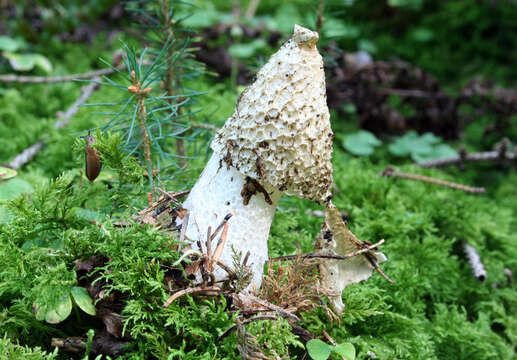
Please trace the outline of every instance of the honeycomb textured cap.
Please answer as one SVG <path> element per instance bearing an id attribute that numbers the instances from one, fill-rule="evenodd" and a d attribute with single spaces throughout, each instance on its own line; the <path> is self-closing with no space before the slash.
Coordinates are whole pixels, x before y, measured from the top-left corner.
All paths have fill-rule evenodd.
<path id="1" fill-rule="evenodd" d="M 247 176 L 265 182 L 286 193 L 322 203 L 329 197 L 332 180 L 332 169 L 331 158 L 333 135 L 330 125 L 322 57 L 315 46 L 319 35 L 308 29 L 295 25 L 293 37 L 285 43 L 269 60 L 258 73 L 256 79 L 240 96 L 234 113 L 216 135 L 211 145 L 212 149 L 220 154 L 227 166 L 232 166 Z"/>

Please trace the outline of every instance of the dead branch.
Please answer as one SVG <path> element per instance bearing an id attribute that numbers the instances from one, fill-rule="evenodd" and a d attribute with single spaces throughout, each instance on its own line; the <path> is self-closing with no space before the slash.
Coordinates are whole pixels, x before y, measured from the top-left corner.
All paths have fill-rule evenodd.
<path id="1" fill-rule="evenodd" d="M 86 79 L 90 79 L 112 74 L 118 69 L 118 70 L 122 69 L 126 65 L 115 68 L 108 68 L 91 71 L 85 73 L 81 73 L 62 76 L 27 76 L 11 74 L 0 75 L 0 82 L 6 82 L 13 83 L 11 82 L 24 83 L 50 83 L 67 82 L 77 80 Z"/>
<path id="2" fill-rule="evenodd" d="M 55 129 L 59 129 L 68 125 L 70 120 L 78 111 L 80 106 L 85 103 L 88 99 L 93 93 L 95 91 L 99 89 L 100 85 L 95 82 L 100 80 L 100 78 L 94 78 L 93 82 L 81 88 L 81 94 L 64 113 L 58 115 L 59 120 L 55 122 L 54 127 Z"/>
<path id="3" fill-rule="evenodd" d="M 325 0 L 320 0 L 318 6 L 317 16 L 316 23 L 316 27 L 315 31 L 319 34 L 323 24 L 324 20 L 324 16 L 323 16 L 325 4 Z"/>
<path id="4" fill-rule="evenodd" d="M 472 153 L 467 153 L 462 156 L 453 157 L 443 158 L 414 164 L 420 167 L 426 168 L 453 165 L 458 165 L 463 164 L 469 162 L 481 162 L 485 161 L 502 162 L 517 162 L 517 148 L 512 152 L 505 152 L 502 157 L 500 151 L 495 151 Z"/>
<path id="5" fill-rule="evenodd" d="M 211 286 L 203 287 L 199 287 L 189 288 L 183 289 L 175 293 L 171 296 L 169 298 L 162 306 L 164 308 L 168 307 L 175 300 L 182 296 L 189 294 L 196 294 L 205 293 L 209 295 L 218 294 L 222 292 L 223 291 L 220 287 L 216 286 Z"/>
<path id="6" fill-rule="evenodd" d="M 296 321 L 300 321 L 299 317 L 289 311 L 288 310 L 273 304 L 268 301 L 246 292 L 244 291 L 237 294 L 232 294 L 235 304 L 239 304 L 242 306 L 239 306 L 244 313 L 249 312 L 251 309 L 253 313 L 260 311 L 270 311 L 275 312 L 279 315 Z M 259 308 L 262 307 L 262 309 Z"/>
<path id="7" fill-rule="evenodd" d="M 366 253 L 371 250 L 376 248 L 384 243 L 386 240 L 382 239 L 376 243 L 342 256 L 340 255 L 324 253 L 314 253 L 302 254 L 283 256 L 268 259 L 269 263 L 270 262 L 291 260 L 295 260 L 301 258 L 301 259 L 322 258 L 330 259 L 345 260 L 358 255 Z"/>
<path id="8" fill-rule="evenodd" d="M 480 187 L 472 187 L 461 184 L 455 183 L 434 178 L 426 176 L 416 174 L 404 173 L 395 171 L 393 168 L 389 167 L 379 174 L 381 176 L 396 177 L 414 180 L 419 181 L 445 186 L 450 188 L 464 191 L 474 193 L 484 193 L 486 188 Z"/>
<path id="9" fill-rule="evenodd" d="M 260 2 L 260 0 L 251 0 L 245 13 L 245 17 L 249 19 L 253 18 Z"/>
<path id="10" fill-rule="evenodd" d="M 393 284 L 395 281 L 388 277 L 384 272 L 379 266 L 376 260 L 370 253 L 366 252 L 363 254 L 368 261 L 375 270 L 385 279 L 389 282 Z"/>
<path id="11" fill-rule="evenodd" d="M 91 354 L 96 355 L 101 354 L 116 357 L 122 355 L 127 348 L 128 344 L 127 340 L 118 339 L 104 330 L 94 336 L 91 346 Z M 52 338 L 50 346 L 59 348 L 60 351 L 72 354 L 83 355 L 86 349 L 87 338 L 83 337 L 70 337 L 66 338 Z"/>
<path id="12" fill-rule="evenodd" d="M 68 125 L 70 120 L 77 112 L 81 104 L 84 104 L 94 91 L 96 91 L 99 87 L 98 83 L 93 82 L 82 87 L 80 97 L 64 112 L 58 115 L 59 120 L 54 123 L 54 128 L 59 129 Z M 13 158 L 14 159 L 6 165 L 13 169 L 18 169 L 20 168 L 32 160 L 37 153 L 45 146 L 44 140 L 40 140 L 24 150 Z M 94 81 L 98 80 L 98 78 L 93 80 Z"/>
<path id="13" fill-rule="evenodd" d="M 486 271 L 479 255 L 476 249 L 472 246 L 468 244 L 464 241 L 462 241 L 461 244 L 466 257 L 472 270 L 472 272 L 475 278 L 482 282 L 486 279 L 487 272 Z"/>
<path id="14" fill-rule="evenodd" d="M 31 161 L 38 152 L 44 147 L 45 143 L 43 141 L 39 141 L 24 150 L 19 154 L 15 156 L 13 160 L 6 165 L 13 169 L 18 169 L 27 163 Z"/>
<path id="15" fill-rule="evenodd" d="M 218 131 L 218 127 L 215 126 L 210 124 L 202 123 L 192 123 L 188 125 L 192 128 L 198 128 L 210 130 L 215 132 Z"/>

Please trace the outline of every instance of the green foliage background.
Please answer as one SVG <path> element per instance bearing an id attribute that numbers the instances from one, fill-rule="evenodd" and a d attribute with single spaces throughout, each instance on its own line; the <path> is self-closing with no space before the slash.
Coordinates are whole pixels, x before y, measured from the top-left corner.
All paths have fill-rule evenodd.
<path id="1" fill-rule="evenodd" d="M 238 359 L 235 333 L 219 342 L 216 338 L 234 323 L 234 315 L 228 315 L 224 298 L 197 302 L 188 297 L 164 309 L 160 307 L 168 296 L 162 284 L 166 267 L 179 258 L 170 238 L 149 226 L 116 227 L 113 222 L 126 220 L 146 203 L 145 193 L 141 188 L 145 170 L 121 151 L 121 140 L 114 134 L 98 135 L 98 147 L 105 154 L 102 178 L 92 184 L 81 176 L 84 143 L 78 137 L 107 122 L 102 108 L 82 107 L 66 129 L 54 130 L 55 113 L 68 107 L 79 95 L 80 83 L 0 86 L 0 162 L 4 162 L 45 135 L 46 147 L 13 179 L 0 185 L 0 357 L 45 359 L 65 358 L 50 348 L 51 337 L 83 336 L 98 323 L 74 305 L 70 318 L 55 326 L 36 319 L 32 308 L 36 301 L 51 305 L 59 300 L 57 296 L 78 283 L 73 262 L 99 253 L 110 258 L 110 271 L 102 274 L 109 291 L 123 295 L 126 331 L 133 339 L 125 357 L 133 359 Z M 387 240 L 382 250 L 390 260 L 381 266 L 397 283 L 389 284 L 376 274 L 367 282 L 347 287 L 342 295 L 346 310 L 339 322 L 330 323 L 321 309 L 304 313 L 302 325 L 320 337 L 325 329 L 338 342 L 353 342 L 359 359 L 368 359 L 371 351 L 380 359 L 515 359 L 517 342 L 517 285 L 506 278 L 504 268 L 517 274 L 517 174 L 509 166 L 471 165 L 464 173 L 452 168 L 441 171 L 416 169 L 389 154 L 387 137 L 369 158 L 353 158 L 337 140 L 333 156 L 336 206 L 347 212 L 350 229 L 362 240 Z M 346 50 L 368 49 L 379 59 L 403 58 L 437 75 L 448 88 L 457 89 L 472 75 L 487 74 L 505 86 L 514 86 L 515 31 L 510 31 L 517 9 L 510 1 L 493 6 L 490 1 L 368 1 L 328 2 L 322 44 L 335 41 Z M 281 201 L 272 228 L 269 244 L 271 257 L 296 253 L 296 243 L 307 253 L 323 221 L 304 211 L 318 208 L 315 204 L 287 196 Z M 53 28 L 40 36 L 46 41 L 30 45 L 51 60 L 56 74 L 76 73 L 103 66 L 98 59 L 110 57 L 105 33 L 99 33 L 92 44 L 64 43 L 50 36 L 57 29 Z M 228 80 L 219 81 L 208 75 L 186 83 L 190 88 L 209 92 L 198 99 L 199 121 L 220 126 L 232 112 L 240 89 Z M 256 16 L 287 36 L 294 22 L 313 27 L 317 5 L 303 1 L 278 2 L 262 0 Z M 386 165 L 395 163 L 400 169 L 487 188 L 485 195 L 471 195 L 429 184 L 378 177 Z M 304 352 L 283 323 L 254 323 L 248 330 L 261 336 L 260 341 L 293 358 Z M 474 279 L 458 244 L 463 239 L 477 248 L 489 274 L 483 284 Z M 201 2 L 191 24 L 224 21 L 229 5 L 224 1 Z M 494 143 L 481 136 L 489 119 L 480 116 L 466 129 L 461 140 L 471 150 L 483 150 Z M 170 190 L 179 190 L 192 184 L 203 167 L 206 155 L 192 160 L 181 180 L 173 178 Z M 340 136 L 356 130 L 353 116 L 332 114 L 333 130 Z M 120 101 L 119 91 L 103 86 L 89 101 L 95 103 Z M 257 67 L 274 49 L 261 47 L 247 62 Z M 207 148 L 195 143 L 189 151 L 192 155 Z M 90 223 L 95 218 L 102 226 Z"/>

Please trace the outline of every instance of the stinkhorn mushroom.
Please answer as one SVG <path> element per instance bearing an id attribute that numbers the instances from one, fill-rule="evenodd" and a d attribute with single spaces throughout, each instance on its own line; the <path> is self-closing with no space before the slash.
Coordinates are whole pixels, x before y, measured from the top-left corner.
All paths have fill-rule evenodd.
<path id="1" fill-rule="evenodd" d="M 319 35 L 295 24 L 293 36 L 269 60 L 258 73 L 256 79 L 239 97 L 234 113 L 216 135 L 211 145 L 214 152 L 204 170 L 183 205 L 190 213 L 185 236 L 195 245 L 197 240 L 205 240 L 209 225 L 213 230 L 229 212 L 235 212 L 229 224 L 226 244 L 220 262 L 232 267 L 232 248 L 244 254 L 250 251 L 249 263 L 253 276 L 251 285 L 258 289 L 261 283 L 264 263 L 268 258 L 267 240 L 276 205 L 283 193 L 294 195 L 324 204 L 330 199 L 332 179 L 331 158 L 333 135 L 330 125 L 322 57 L 316 47 Z M 226 275 L 220 268 L 213 273 L 219 280 Z"/>

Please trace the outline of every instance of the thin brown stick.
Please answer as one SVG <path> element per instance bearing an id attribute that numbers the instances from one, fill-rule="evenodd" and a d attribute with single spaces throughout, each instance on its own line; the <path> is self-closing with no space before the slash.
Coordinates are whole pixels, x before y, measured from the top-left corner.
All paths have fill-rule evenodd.
<path id="1" fill-rule="evenodd" d="M 145 155 L 145 160 L 147 164 L 149 176 L 152 177 L 152 164 L 150 144 L 150 140 L 146 125 L 147 119 L 147 115 L 145 105 L 145 101 L 143 96 L 137 96 L 138 108 L 138 116 L 140 127 L 141 133 L 144 139 L 143 144 L 144 151 Z"/>
<path id="2" fill-rule="evenodd" d="M 212 234 L 211 236 L 211 240 L 214 240 L 216 236 L 217 236 L 219 232 L 229 220 L 234 214 L 233 212 L 226 214 L 223 220 L 218 226 Z"/>
<path id="3" fill-rule="evenodd" d="M 191 213 L 187 212 L 184 217 L 182 223 L 182 225 L 180 233 L 180 238 L 179 240 L 181 244 L 183 244 L 185 240 L 185 236 L 189 220 L 190 214 Z"/>
<path id="4" fill-rule="evenodd" d="M 274 315 L 260 315 L 244 320 L 239 324 L 244 325 L 250 323 L 254 321 L 267 320 L 278 320 L 278 317 Z M 236 329 L 238 325 L 234 325 L 228 329 L 221 334 L 218 338 L 218 340 L 222 340 L 223 339 Z"/>
<path id="5" fill-rule="evenodd" d="M 218 129 L 216 126 L 210 124 L 202 123 L 193 123 L 189 124 L 189 127 L 194 128 L 198 128 L 207 129 L 215 132 L 219 130 Z"/>
<path id="6" fill-rule="evenodd" d="M 461 184 L 451 182 L 430 177 L 417 174 L 412 174 L 408 173 L 398 172 L 388 166 L 380 175 L 383 176 L 396 177 L 408 179 L 430 183 L 468 192 L 475 193 L 485 193 L 485 188 L 481 187 L 472 187 Z"/>
<path id="7" fill-rule="evenodd" d="M 169 98 L 168 101 L 172 106 L 173 102 L 173 96 L 176 95 L 176 91 L 180 86 L 180 74 L 181 68 L 173 66 L 174 58 L 174 48 L 171 44 L 176 40 L 176 37 L 173 28 L 174 24 L 170 16 L 169 0 L 162 0 L 161 11 L 163 18 L 163 30 L 167 35 L 167 42 L 169 45 L 167 56 L 167 70 L 166 70 L 164 82 L 166 94 Z M 180 138 L 176 138 L 175 141 L 176 154 L 178 155 L 178 161 L 181 168 L 185 167 L 187 163 L 186 156 L 185 141 Z M 178 115 L 181 115 L 181 108 L 177 108 Z"/>
<path id="8" fill-rule="evenodd" d="M 335 340 L 324 330 L 322 330 L 322 332 L 324 336 L 333 346 L 337 346 L 337 344 Z M 343 356 L 340 356 L 341 359 L 345 360 L 347 359 Z"/>
<path id="9" fill-rule="evenodd" d="M 118 69 L 118 70 L 122 69 L 126 66 L 121 65 L 116 68 L 108 68 L 90 71 L 85 73 L 81 73 L 62 76 L 26 76 L 11 74 L 0 75 L 0 82 L 6 82 L 29 83 L 53 83 L 75 81 L 73 80 L 89 79 L 112 74 Z"/>
<path id="10" fill-rule="evenodd" d="M 386 240 L 382 239 L 380 241 L 374 244 L 367 246 L 364 248 L 357 250 L 345 255 L 340 255 L 321 253 L 313 253 L 293 255 L 283 256 L 268 259 L 269 262 L 279 261 L 283 261 L 309 258 L 323 258 L 341 260 L 345 260 L 367 252 L 372 250 L 383 244 Z"/>
<path id="11" fill-rule="evenodd" d="M 211 226 L 208 226 L 207 233 L 207 240 L 206 244 L 207 248 L 207 257 L 210 258 L 211 258 L 212 253 L 211 244 Z"/>
<path id="12" fill-rule="evenodd" d="M 219 293 L 223 291 L 220 287 L 214 286 L 209 286 L 207 287 L 197 287 L 184 289 L 179 291 L 175 293 L 171 296 L 169 298 L 162 306 L 164 308 L 168 307 L 175 300 L 181 297 L 182 296 L 189 294 L 208 293 Z"/>
<path id="13" fill-rule="evenodd" d="M 217 261 L 217 265 L 219 266 L 228 273 L 230 279 L 232 279 L 236 278 L 236 275 L 234 271 L 226 265 L 220 261 Z"/>
<path id="14" fill-rule="evenodd" d="M 187 190 L 179 192 L 171 192 L 163 190 L 164 189 L 157 188 L 158 191 L 170 199 L 175 200 L 175 203 L 178 198 L 179 198 L 189 194 L 191 190 Z"/>
<path id="15" fill-rule="evenodd" d="M 93 82 L 81 88 L 81 95 L 62 113 L 58 115 L 58 119 L 54 124 L 54 128 L 57 129 L 63 128 L 69 124 L 69 120 L 76 114 L 80 106 L 86 102 L 87 100 L 99 87 L 97 83 Z M 13 169 L 18 169 L 20 168 L 32 160 L 41 149 L 45 146 L 44 140 L 40 140 L 24 150 L 13 158 L 7 165 L 9 167 Z M 98 80 L 98 78 L 93 80 L 94 81 Z"/>
<path id="16" fill-rule="evenodd" d="M 337 344 L 335 340 L 324 330 L 322 332 L 324 336 L 332 345 L 336 346 Z"/>
<path id="17" fill-rule="evenodd" d="M 245 13 L 245 17 L 249 19 L 253 18 L 260 2 L 260 0 L 251 0 Z"/>
<path id="18" fill-rule="evenodd" d="M 224 248 L 224 246 L 226 242 L 228 230 L 228 222 L 225 222 L 223 230 L 221 236 L 216 246 L 212 260 L 214 262 L 220 261 L 219 260 L 221 255 Z"/>
<path id="19" fill-rule="evenodd" d="M 391 283 L 395 283 L 395 281 L 388 277 L 378 265 L 375 258 L 369 253 L 364 253 L 364 255 L 365 257 L 375 270 L 384 278 L 389 282 Z"/>
<path id="20" fill-rule="evenodd" d="M 425 162 L 417 163 L 414 165 L 425 168 L 436 167 L 461 164 L 468 162 L 478 162 L 487 161 L 502 162 L 509 161 L 507 162 L 517 161 L 517 152 L 506 152 L 502 158 L 501 153 L 497 151 L 490 151 L 488 152 L 470 153 L 464 154 L 462 156 L 443 158 L 434 160 L 430 160 Z"/>
<path id="21" fill-rule="evenodd" d="M 317 16 L 316 24 L 316 28 L 315 31 L 319 34 L 323 24 L 324 18 L 323 14 L 326 0 L 320 0 L 319 2 Z"/>
<path id="22" fill-rule="evenodd" d="M 256 296 L 248 293 L 241 292 L 236 296 L 240 296 L 246 298 L 250 300 L 254 303 L 258 304 L 268 309 L 276 312 L 283 317 L 286 317 L 296 321 L 300 321 L 299 317 L 283 308 L 271 303 Z"/>

